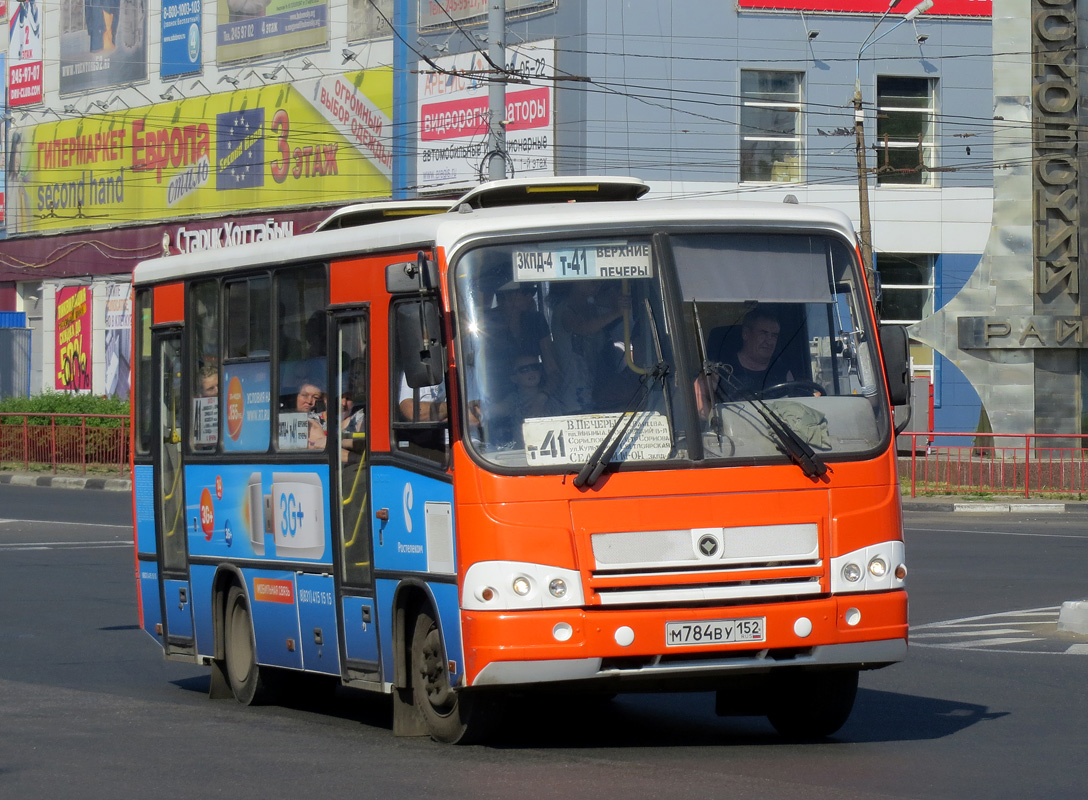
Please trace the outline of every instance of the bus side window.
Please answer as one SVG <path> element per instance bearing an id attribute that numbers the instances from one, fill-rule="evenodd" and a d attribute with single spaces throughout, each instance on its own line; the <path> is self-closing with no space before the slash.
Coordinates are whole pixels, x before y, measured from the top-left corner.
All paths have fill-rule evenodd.
<path id="1" fill-rule="evenodd" d="M 325 313 L 327 284 L 324 268 L 317 266 L 281 271 L 275 278 L 278 340 L 277 344 L 278 372 L 277 436 L 279 450 L 325 449 L 327 440 L 328 401 L 327 384 L 327 322 Z"/>
<path id="2" fill-rule="evenodd" d="M 443 466 L 448 465 L 450 442 L 450 435 L 446 375 L 438 383 L 421 386 L 410 386 L 408 374 L 418 373 L 409 360 L 419 361 L 420 355 L 418 349 L 409 348 L 405 343 L 409 341 L 420 341 L 419 299 L 407 299 L 394 303 L 392 311 L 393 327 L 391 345 L 393 351 L 391 377 L 392 440 L 395 451 L 420 456 Z M 441 346 L 436 343 L 436 358 L 440 358 Z M 440 336 L 440 327 L 432 332 L 435 337 Z"/>
<path id="3" fill-rule="evenodd" d="M 218 282 L 213 280 L 194 283 L 191 289 L 190 328 L 191 339 L 189 351 L 192 420 L 191 429 L 191 445 L 194 451 L 214 451 L 218 442 L 219 430 L 219 329 Z"/>
<path id="4" fill-rule="evenodd" d="M 135 440 L 136 452 L 141 455 L 148 455 L 151 451 L 152 425 L 152 389 L 155 378 L 152 372 L 152 339 L 151 335 L 152 313 L 152 294 L 150 289 L 140 289 L 136 291 L 135 308 L 134 370 L 136 378 L 136 431 Z"/>
<path id="5" fill-rule="evenodd" d="M 271 436 L 270 410 L 271 380 L 270 352 L 271 320 L 271 282 L 267 274 L 224 283 L 224 328 L 227 340 L 226 356 L 221 371 L 224 419 L 221 443 L 224 452 L 264 452 L 268 450 Z"/>

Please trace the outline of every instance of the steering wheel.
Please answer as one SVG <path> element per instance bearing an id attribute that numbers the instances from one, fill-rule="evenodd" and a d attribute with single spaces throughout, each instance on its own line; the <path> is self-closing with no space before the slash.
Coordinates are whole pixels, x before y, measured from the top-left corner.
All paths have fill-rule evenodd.
<path id="1" fill-rule="evenodd" d="M 826 396 L 828 393 L 825 387 L 815 381 L 807 380 L 795 380 L 782 382 L 766 388 L 761 393 L 762 399 L 774 399 L 793 396 L 793 397 Z"/>

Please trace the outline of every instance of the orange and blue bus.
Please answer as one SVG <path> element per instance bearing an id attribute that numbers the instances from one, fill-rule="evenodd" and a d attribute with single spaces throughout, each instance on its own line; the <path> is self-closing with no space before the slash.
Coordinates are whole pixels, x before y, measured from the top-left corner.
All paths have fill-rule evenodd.
<path id="1" fill-rule="evenodd" d="M 837 212 L 799 205 L 636 199 L 646 188 L 639 181 L 560 179 L 523 190 L 500 181 L 490 208 L 485 191 L 440 213 L 144 262 L 135 269 L 133 477 L 136 557 L 142 627 L 172 659 L 211 666 L 211 694 L 253 704 L 305 677 L 392 695 L 395 733 L 465 743 L 486 735 L 509 694 L 713 690 L 720 715 L 765 715 L 785 736 L 828 736 L 847 721 L 861 672 L 900 662 L 908 649 L 906 578 L 892 408 L 906 400 L 907 346 L 903 329 L 879 329 L 849 220 Z M 570 202 L 597 187 L 599 202 Z"/>

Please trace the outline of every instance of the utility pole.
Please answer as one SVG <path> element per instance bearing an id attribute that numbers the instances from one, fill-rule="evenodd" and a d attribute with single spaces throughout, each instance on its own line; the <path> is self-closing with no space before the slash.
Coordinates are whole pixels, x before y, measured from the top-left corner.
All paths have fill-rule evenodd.
<path id="1" fill-rule="evenodd" d="M 873 258 L 870 211 L 868 188 L 868 169 L 865 142 L 863 106 L 860 85 L 857 85 L 853 97 L 859 203 L 859 225 L 858 236 L 860 243 L 862 263 L 874 308 L 876 304 L 876 279 Z"/>
<path id="2" fill-rule="evenodd" d="M 871 222 L 868 189 L 868 171 L 864 132 L 864 117 L 861 86 L 860 65 L 863 52 L 907 21 L 913 23 L 918 16 L 933 7 L 935 0 L 922 0 L 903 17 L 883 33 L 874 38 L 874 34 L 893 8 L 900 4 L 904 0 L 889 0 L 889 4 L 859 48 L 856 63 L 855 88 L 853 100 L 857 157 L 857 165 L 859 196 L 859 236 L 863 266 L 874 308 L 876 303 L 876 274 L 873 259 Z"/>
<path id="3" fill-rule="evenodd" d="M 506 177 L 507 159 L 505 122 L 506 118 L 505 27 L 505 0 L 489 0 L 488 13 L 488 53 L 491 64 L 489 90 L 489 128 L 487 162 L 487 180 L 498 180 Z"/>

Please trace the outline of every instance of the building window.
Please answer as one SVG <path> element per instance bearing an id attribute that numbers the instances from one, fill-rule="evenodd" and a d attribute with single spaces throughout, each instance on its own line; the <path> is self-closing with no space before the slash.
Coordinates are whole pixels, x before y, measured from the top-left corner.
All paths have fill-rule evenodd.
<path id="1" fill-rule="evenodd" d="M 801 95 L 802 73 L 744 70 L 741 73 L 741 92 L 742 98 L 740 136 L 740 181 L 765 182 L 793 182 L 801 180 Z"/>
<path id="2" fill-rule="evenodd" d="M 931 314 L 933 310 L 934 280 L 934 256 L 923 254 L 893 254 L 883 253 L 876 256 L 876 267 L 881 283 L 881 296 L 878 309 L 881 323 L 905 325 L 917 322 Z"/>
<path id="3" fill-rule="evenodd" d="M 932 184 L 932 174 L 925 167 L 936 167 L 935 123 L 936 81 L 926 78 L 877 76 L 877 178 L 879 184 Z"/>

